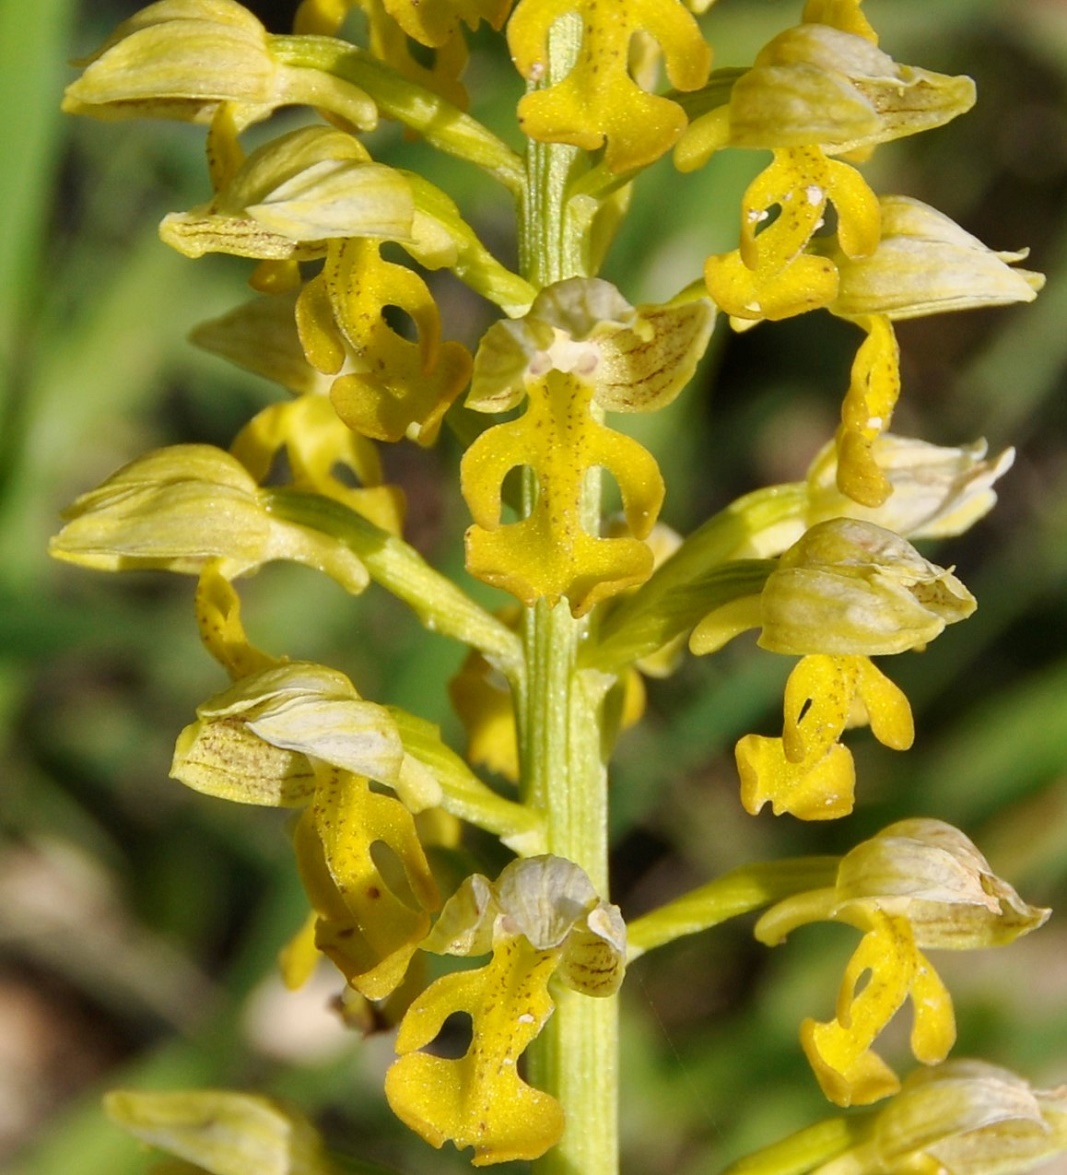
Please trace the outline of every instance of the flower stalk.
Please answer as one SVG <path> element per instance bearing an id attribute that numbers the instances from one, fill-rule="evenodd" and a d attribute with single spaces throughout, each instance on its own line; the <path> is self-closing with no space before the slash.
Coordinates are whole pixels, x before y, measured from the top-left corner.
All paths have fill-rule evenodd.
<path id="1" fill-rule="evenodd" d="M 974 103 L 974 83 L 898 64 L 883 51 L 857 0 L 807 0 L 797 24 L 771 40 L 749 68 L 711 71 L 712 53 L 697 18 L 712 0 L 302 0 L 290 35 L 273 35 L 236 0 L 161 0 L 119 27 L 68 91 L 66 109 L 110 120 L 143 113 L 207 125 L 210 198 L 163 220 L 163 241 L 191 258 L 218 252 L 259 262 L 249 281 L 260 297 L 196 331 L 202 346 L 280 384 L 292 397 L 257 412 L 228 449 L 178 444 L 135 460 L 75 502 L 51 548 L 57 557 L 99 570 L 160 569 L 196 576 L 195 619 L 204 646 L 229 678 L 178 736 L 172 777 L 219 801 L 295 810 L 293 852 L 310 909 L 280 959 L 285 983 L 299 987 L 324 957 L 340 972 L 346 1020 L 398 1029 L 383 1092 L 396 1117 L 429 1145 L 471 1149 L 474 1166 L 524 1161 L 536 1175 L 617 1175 L 619 1168 L 619 992 L 628 960 L 760 909 L 755 938 L 772 947 L 809 920 L 841 921 L 862 932 L 827 1021 L 804 1017 L 797 1035 L 825 1096 L 842 1107 L 894 1099 L 879 1119 L 824 1121 L 733 1165 L 732 1175 L 857 1175 L 892 1168 L 876 1123 L 888 1121 L 909 1164 L 973 1145 L 1005 1149 L 972 1103 L 997 1097 L 1023 1157 L 1066 1147 L 1059 1094 L 1033 1092 L 1012 1075 L 949 1069 L 945 1084 L 899 1077 L 871 1048 L 886 1023 L 910 1000 L 914 1058 L 938 1067 L 956 1040 L 952 998 L 922 951 L 1002 945 L 1041 926 L 1049 911 L 1027 905 L 961 832 L 933 818 L 901 821 L 842 856 L 747 862 L 627 923 L 610 895 L 608 767 L 619 733 L 642 717 L 646 677 L 666 676 L 686 653 L 710 657 L 746 628 L 758 629 L 758 653 L 798 658 L 786 682 L 781 736 L 746 734 L 735 745 L 741 807 L 815 822 L 848 816 L 855 802 L 856 765 L 844 738 L 857 726 L 900 753 L 916 738 L 908 698 L 871 658 L 910 654 L 974 612 L 975 600 L 953 571 L 930 563 L 908 540 L 958 535 L 990 510 L 1012 450 L 987 463 L 984 443 L 943 449 L 887 431 L 901 388 L 896 319 L 1034 298 L 1043 281 L 916 200 L 875 194 L 860 168 L 878 144 L 943 125 Z M 741 331 L 823 308 L 864 330 L 836 430 L 800 482 L 752 490 L 683 537 L 660 522 L 671 470 L 611 418 L 666 407 L 692 380 L 718 318 Z M 333 578 L 354 598 L 374 583 L 407 605 L 424 627 L 470 650 L 448 693 L 469 737 L 464 757 L 424 717 L 362 694 L 343 672 L 259 648 L 241 620 L 243 581 L 272 560 L 299 562 Z M 695 260 L 683 289 L 662 304 L 636 305 L 598 273 L 641 171 L 671 151 L 683 175 L 725 149 L 770 151 L 770 161 L 742 197 L 737 249 Z M 113 1094 L 108 1109 L 129 1131 L 217 1175 L 296 1169 L 334 1175 L 334 1158 L 302 1115 L 266 1098 L 204 1090 L 165 1097 Z M 381 444 L 434 445 L 447 427 L 461 450 L 456 476 L 471 521 L 464 538 L 467 574 L 513 599 L 495 613 L 404 541 L 405 495 L 386 480 Z M 442 186 L 373 158 L 360 135 L 391 118 L 430 147 L 497 180 L 515 199 L 518 270 L 500 263 Z M 499 30 L 526 89 L 515 110 L 518 151 L 466 112 L 464 27 Z M 447 338 L 432 271 L 447 270 L 499 315 L 477 341 Z M 290 105 L 322 119 L 245 150 L 244 131 Z M 464 824 L 496 838 L 510 859 L 491 876 L 469 866 Z M 437 1046 L 452 1016 L 469 1017 L 470 1043 L 458 1058 Z M 931 1097 L 958 1125 L 930 1138 L 913 1127 Z M 367 46 L 336 36 L 358 7 Z M 616 517 L 604 512 L 612 482 L 622 505 Z"/>

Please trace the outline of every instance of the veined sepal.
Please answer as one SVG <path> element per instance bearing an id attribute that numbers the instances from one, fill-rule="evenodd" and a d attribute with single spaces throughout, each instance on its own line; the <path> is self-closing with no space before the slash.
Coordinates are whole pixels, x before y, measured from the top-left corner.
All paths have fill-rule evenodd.
<path id="1" fill-rule="evenodd" d="M 197 707 L 197 720 L 179 734 L 170 775 L 197 791 L 236 802 L 286 807 L 303 805 L 315 791 L 315 772 L 309 757 L 396 787 L 400 781 L 404 750 L 394 722 L 385 707 L 361 699 L 346 676 L 325 666 L 301 662 L 286 662 L 244 676 L 227 689 Z M 417 808 L 438 802 L 439 796 L 418 797 Z"/>

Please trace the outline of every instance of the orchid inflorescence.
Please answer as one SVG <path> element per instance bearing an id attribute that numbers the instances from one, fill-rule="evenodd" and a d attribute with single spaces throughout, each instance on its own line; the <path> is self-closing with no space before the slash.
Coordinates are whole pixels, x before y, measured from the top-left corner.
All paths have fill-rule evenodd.
<path id="1" fill-rule="evenodd" d="M 617 1170 L 617 994 L 629 959 L 762 906 L 755 936 L 770 946 L 811 920 L 842 922 L 861 932 L 829 1021 L 804 1020 L 799 1038 L 825 1096 L 841 1107 L 888 1101 L 870 1117 L 835 1119 L 741 1162 L 748 1172 L 1021 1171 L 1067 1144 L 1066 1099 L 981 1062 L 945 1061 L 956 1039 L 952 1000 L 924 951 L 1001 945 L 1041 925 L 1049 912 L 1026 904 L 961 831 L 932 818 L 903 819 L 841 856 L 758 863 L 730 872 L 626 925 L 607 888 L 607 764 L 618 729 L 641 717 L 641 675 L 668 674 L 685 653 L 708 657 L 749 628 L 765 651 L 798 659 L 786 683 L 781 737 L 746 734 L 735 747 L 743 808 L 823 821 L 852 812 L 857 774 L 845 732 L 865 724 L 882 744 L 903 752 L 916 736 L 907 697 L 873 659 L 920 649 L 976 608 L 955 572 L 928 562 L 911 541 L 957 536 L 989 512 L 1012 451 L 987 460 L 984 442 L 947 449 L 889 431 L 901 385 L 896 320 L 1033 299 L 1043 281 L 915 198 L 874 193 L 861 168 L 879 144 L 941 126 L 974 104 L 974 83 L 894 62 L 855 0 L 810 0 L 746 69 L 716 68 L 699 19 L 712 0 L 302 0 L 290 35 L 272 34 L 236 0 L 159 0 L 119 26 L 67 90 L 65 110 L 102 119 L 169 117 L 206 126 L 210 195 L 161 223 L 162 240 L 190 258 L 219 252 L 253 260 L 251 301 L 194 332 L 197 344 L 279 384 L 291 394 L 257 413 L 227 449 L 180 444 L 141 456 L 73 503 L 51 549 L 59 558 L 97 569 L 158 568 L 196 576 L 195 613 L 203 645 L 230 678 L 178 736 L 171 774 L 191 789 L 235 803 L 295 809 L 293 842 L 309 918 L 281 954 L 285 982 L 299 987 L 324 955 L 339 970 L 349 1012 L 361 1000 L 399 1028 L 384 1093 L 397 1116 L 433 1146 L 472 1147 L 474 1165 L 531 1159 L 540 1173 L 606 1175 Z M 801 482 L 756 489 L 681 538 L 658 521 L 668 486 L 654 455 L 608 418 L 663 409 L 690 384 L 720 313 L 737 332 L 821 309 L 862 331 L 838 427 Z M 308 564 L 357 597 L 372 581 L 407 604 L 421 623 L 470 649 L 449 693 L 470 740 L 464 757 L 420 716 L 367 697 L 339 670 L 258 649 L 241 621 L 242 580 L 277 559 Z M 636 305 L 598 274 L 640 172 L 670 153 L 683 176 L 725 149 L 771 153 L 741 200 L 737 249 L 693 260 L 692 281 L 664 303 Z M 108 1112 L 133 1133 L 216 1175 L 338 1169 L 313 1128 L 295 1109 L 249 1093 L 112 1093 Z M 427 448 L 448 428 L 462 451 L 457 480 L 471 519 L 464 543 L 468 574 L 512 598 L 494 614 L 404 541 L 405 494 L 385 481 L 379 446 L 405 441 Z M 428 179 L 372 158 L 363 136 L 385 118 L 498 185 L 515 201 L 519 262 L 514 272 L 492 253 L 453 199 Z M 502 33 L 526 90 L 515 111 L 517 150 L 466 111 L 467 32 L 484 24 Z M 475 347 L 445 337 L 432 271 L 449 270 L 497 316 Z M 467 824 L 497 837 L 512 859 L 500 872 L 455 878 L 436 866 Z M 914 1006 L 911 1051 L 928 1068 L 901 1081 L 872 1046 L 906 1001 Z M 455 1012 L 470 1016 L 471 1044 L 459 1059 L 427 1051 Z M 246 131 L 290 106 L 306 111 L 302 124 L 246 150 Z M 416 962 L 430 954 L 472 961 L 428 978 Z M 605 517 L 602 491 L 611 479 L 622 511 Z"/>

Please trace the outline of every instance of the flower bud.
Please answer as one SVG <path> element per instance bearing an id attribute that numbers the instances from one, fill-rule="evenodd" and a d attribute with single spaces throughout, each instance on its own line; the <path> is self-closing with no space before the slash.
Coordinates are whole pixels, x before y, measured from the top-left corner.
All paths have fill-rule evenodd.
<path id="1" fill-rule="evenodd" d="M 950 624 L 966 618 L 977 607 L 973 597 L 954 575 L 922 558 L 912 546 L 891 531 L 855 519 L 835 519 L 813 527 L 782 555 L 777 569 L 768 576 L 761 598 L 762 631 L 758 644 L 772 651 L 791 654 L 825 653 L 869 656 L 897 653 L 926 644 Z"/>

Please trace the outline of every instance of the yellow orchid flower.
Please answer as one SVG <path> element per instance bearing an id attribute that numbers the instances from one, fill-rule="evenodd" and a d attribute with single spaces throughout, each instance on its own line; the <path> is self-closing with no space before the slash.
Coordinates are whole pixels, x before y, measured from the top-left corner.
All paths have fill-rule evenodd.
<path id="1" fill-rule="evenodd" d="M 927 949 L 971 949 L 1006 944 L 1042 925 L 1051 911 L 1027 905 L 1010 885 L 995 875 L 984 857 L 963 833 L 941 821 L 920 818 L 897 822 L 842 857 L 834 886 L 789 896 L 766 912 L 756 924 L 756 937 L 774 946 L 799 926 L 817 920 L 844 922 L 865 932 L 845 971 L 834 1020 L 824 1024 L 808 1019 L 801 1027 L 802 1043 L 825 1094 L 839 1105 L 866 1104 L 896 1092 L 900 1085 L 893 1071 L 870 1049 L 874 1041 L 907 998 L 911 997 L 915 1015 L 910 1044 L 915 1057 L 928 1065 L 943 1061 L 955 1040 L 951 999 L 923 952 Z"/>
<path id="2" fill-rule="evenodd" d="M 696 653 L 712 652 L 745 628 L 760 627 L 760 647 L 802 657 L 786 683 L 782 738 L 747 735 L 735 747 L 744 808 L 755 815 L 769 800 L 776 814 L 788 812 L 803 819 L 832 819 L 849 813 L 853 805 L 854 769 L 851 753 L 837 742 L 847 726 L 869 721 L 878 740 L 895 749 L 908 749 L 915 735 L 907 699 L 868 659 L 873 655 L 893 654 L 924 646 L 948 625 L 966 618 L 975 608 L 974 598 L 952 573 L 926 561 L 901 537 L 864 521 L 840 518 L 813 526 L 781 556 L 777 567 L 766 577 L 759 596 L 741 597 L 710 613 L 693 629 L 689 647 Z"/>
<path id="3" fill-rule="evenodd" d="M 507 28 L 508 42 L 517 70 L 531 85 L 548 80 L 548 86 L 529 93 L 519 102 L 519 122 L 525 134 L 541 141 L 567 143 L 589 150 L 605 147 L 605 163 L 612 172 L 632 171 L 649 164 L 673 146 L 686 127 L 686 114 L 676 102 L 644 91 L 632 78 L 629 67 L 630 42 L 639 31 L 653 38 L 662 48 L 668 77 L 675 90 L 692 91 L 705 84 L 712 55 L 693 16 L 676 0 L 616 0 L 609 5 L 592 0 L 520 0 Z M 547 78 L 546 40 L 551 25 L 571 13 L 582 21 L 582 41 L 575 64 L 563 78 Z"/>
<path id="4" fill-rule="evenodd" d="M 358 433 L 375 439 L 396 441 L 408 434 L 422 444 L 431 444 L 438 433 L 445 412 L 466 385 L 472 364 L 467 350 L 458 342 L 440 340 L 440 317 L 426 284 L 414 271 L 380 258 L 377 244 L 364 238 L 330 243 L 323 272 L 306 285 L 297 302 L 297 325 L 309 362 L 319 370 L 334 377 L 330 395 L 341 419 Z M 399 307 L 414 324 L 418 339 L 408 340 L 390 326 L 383 313 L 385 306 Z"/>
<path id="5" fill-rule="evenodd" d="M 314 941 L 316 949 L 329 957 L 354 989 L 369 999 L 380 1000 L 391 994 L 402 982 L 411 959 L 430 928 L 431 916 L 441 901 L 410 811 L 394 797 L 372 791 L 368 779 L 334 767 L 319 771 L 317 786 L 294 831 L 294 847 L 301 877 L 315 916 Z"/>
<path id="6" fill-rule="evenodd" d="M 710 295 L 718 306 L 738 322 L 781 319 L 830 305 L 837 296 L 839 280 L 836 266 L 829 258 L 805 251 L 818 227 L 823 223 L 828 201 L 837 209 L 841 247 L 858 256 L 873 252 L 878 242 L 880 224 L 878 200 L 855 168 L 827 157 L 819 146 L 810 145 L 775 149 L 773 163 L 750 185 L 742 201 L 741 248 L 731 253 L 709 257 L 705 265 L 705 278 Z M 780 210 L 774 222 L 769 221 L 772 209 Z"/>
<path id="7" fill-rule="evenodd" d="M 524 415 L 483 432 L 467 451 L 461 464 L 461 485 L 475 523 L 467 535 L 468 569 L 479 578 L 506 589 L 528 604 L 542 598 L 553 604 L 565 596 L 577 617 L 601 600 L 645 579 L 653 569 L 653 553 L 643 540 L 651 532 L 663 499 L 663 481 L 654 459 L 637 442 L 601 424 L 602 410 L 649 411 L 669 403 L 689 379 L 709 337 L 713 316 L 702 300 L 658 307 L 631 307 L 609 283 L 594 279 L 573 279 L 542 290 L 524 319 L 495 324 L 486 334 L 477 355 L 468 406 L 480 411 L 505 411 L 527 400 Z M 627 533 L 610 537 L 590 533 L 582 515 L 587 471 L 598 466 L 608 470 L 620 485 Z M 502 523 L 502 484 L 507 474 L 514 468 L 530 468 L 537 481 L 536 499 L 528 515 L 518 522 Z"/>
<path id="8" fill-rule="evenodd" d="M 514 861 L 493 884 L 479 874 L 469 877 L 448 902 L 423 946 L 430 951 L 467 956 L 493 952 L 490 962 L 477 970 L 456 972 L 437 980 L 414 1002 L 403 1019 L 397 1041 L 398 1060 L 386 1075 L 386 1094 L 395 1113 L 435 1147 L 451 1139 L 457 1147 L 474 1146 L 474 1165 L 538 1157 L 558 1141 L 564 1127 L 562 1110 L 554 1098 L 524 1082 L 518 1070 L 519 1057 L 544 1026 L 554 1007 L 548 984 L 554 974 L 568 987 L 586 995 L 603 997 L 615 993 L 623 977 L 626 933 L 618 909 L 600 900 L 584 872 L 568 860 L 546 856 Z M 472 1016 L 472 1043 L 463 1057 L 452 1060 L 417 1051 L 434 1041 L 447 1017 L 458 1010 Z"/>
<path id="9" fill-rule="evenodd" d="M 871 917 L 872 925 L 847 965 L 838 996 L 835 1019 L 824 1024 L 808 1018 L 801 1024 L 800 1040 L 825 1096 L 840 1106 L 866 1105 L 897 1092 L 900 1086 L 896 1075 L 871 1048 L 876 1037 L 909 997 L 915 1012 L 910 1042 L 913 1055 L 927 1065 L 943 1061 L 955 1042 L 956 1032 L 951 996 L 922 952 L 918 951 L 908 919 L 878 912 Z"/>

